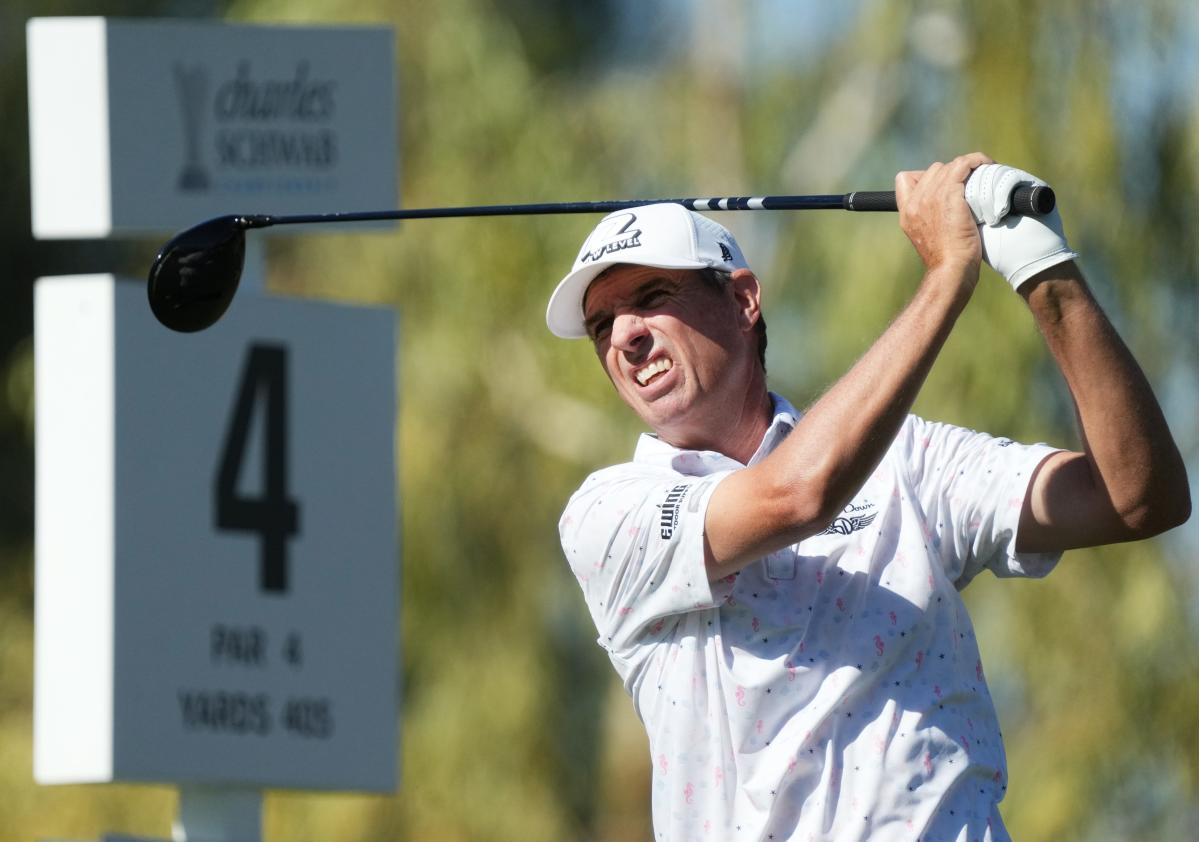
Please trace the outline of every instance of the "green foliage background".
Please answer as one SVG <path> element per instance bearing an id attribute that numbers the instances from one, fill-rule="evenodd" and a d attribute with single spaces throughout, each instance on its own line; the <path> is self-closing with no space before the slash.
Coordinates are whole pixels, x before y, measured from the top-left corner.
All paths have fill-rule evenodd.
<path id="1" fill-rule="evenodd" d="M 402 204 L 411 206 L 681 195 L 835 192 L 887 188 L 895 172 L 975 148 L 1043 175 L 1055 185 L 1068 232 L 1098 295 L 1156 385 L 1194 477 L 1199 471 L 1196 224 L 1199 220 L 1199 17 L 1184 0 L 876 2 L 440 0 L 238 0 L 234 2 L 13 2 L 0 7 L 0 156 L 10 177 L 0 200 L 0 249 L 9 268 L 0 315 L 0 839 L 97 838 L 107 831 L 167 837 L 176 799 L 169 787 L 37 787 L 32 781 L 32 278 L 71 271 L 143 271 L 157 244 L 33 243 L 29 233 L 23 22 L 31 14 L 202 15 L 263 22 L 383 22 L 395 26 L 400 83 Z M 545 298 L 594 220 L 555 218 L 411 222 L 390 235 L 320 234 L 271 244 L 270 283 L 279 293 L 394 304 L 401 317 L 400 485 L 403 529 L 403 640 L 402 785 L 395 797 L 270 793 L 265 806 L 266 840 L 650 839 L 645 736 L 601 651 L 555 540 L 560 505 L 591 468 L 628 457 L 638 428 L 611 393 L 586 344 L 553 340 L 542 321 Z M 1009 748 L 1011 787 L 1003 812 L 1017 840 L 1185 839 L 1199 836 L 1199 694 L 1195 530 L 1191 525 L 1155 541 L 1071 554 L 1046 582 L 976 581 L 967 591 Z M 726 216 L 765 284 L 772 387 L 808 403 L 859 355 L 902 305 L 919 278 L 919 265 L 891 216 L 781 213 Z M 922 415 L 1024 439 L 1076 446 L 1071 405 L 1017 296 L 987 273 L 916 406 Z"/>

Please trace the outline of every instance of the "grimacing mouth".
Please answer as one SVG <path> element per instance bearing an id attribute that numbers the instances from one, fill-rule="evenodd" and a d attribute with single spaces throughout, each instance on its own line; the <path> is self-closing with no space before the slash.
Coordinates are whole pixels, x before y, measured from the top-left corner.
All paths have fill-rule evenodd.
<path id="1" fill-rule="evenodd" d="M 673 362 L 668 356 L 660 356 L 638 369 L 634 373 L 634 377 L 640 386 L 645 386 L 657 376 L 666 372 L 673 368 Z"/>

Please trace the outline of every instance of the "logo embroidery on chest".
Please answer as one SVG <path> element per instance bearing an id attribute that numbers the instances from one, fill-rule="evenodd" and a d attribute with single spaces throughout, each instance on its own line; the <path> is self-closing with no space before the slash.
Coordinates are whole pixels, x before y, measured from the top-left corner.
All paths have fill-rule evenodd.
<path id="1" fill-rule="evenodd" d="M 679 508 L 691 487 L 687 484 L 680 484 L 670 490 L 661 506 L 660 517 L 660 536 L 664 541 L 671 538 L 677 525 L 679 516 Z"/>
<path id="2" fill-rule="evenodd" d="M 851 503 L 844 508 L 843 514 L 839 516 L 824 530 L 819 535 L 825 535 L 836 534 L 846 536 L 863 529 L 870 525 L 877 516 L 874 505 L 866 501 L 862 506 Z"/>

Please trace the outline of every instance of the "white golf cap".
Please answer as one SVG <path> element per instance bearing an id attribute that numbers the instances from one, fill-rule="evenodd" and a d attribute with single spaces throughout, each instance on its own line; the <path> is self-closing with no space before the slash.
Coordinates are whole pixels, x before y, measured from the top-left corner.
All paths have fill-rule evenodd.
<path id="1" fill-rule="evenodd" d="M 583 300 L 590 283 L 608 267 L 619 264 L 630 264 L 672 269 L 692 269 L 713 268 L 731 272 L 749 266 L 732 234 L 721 225 L 676 203 L 661 203 L 636 207 L 611 213 L 600 222 L 586 239 L 570 273 L 560 282 L 550 298 L 546 315 L 547 324 L 552 333 L 562 338 L 583 338 L 587 336 L 584 323 Z"/>

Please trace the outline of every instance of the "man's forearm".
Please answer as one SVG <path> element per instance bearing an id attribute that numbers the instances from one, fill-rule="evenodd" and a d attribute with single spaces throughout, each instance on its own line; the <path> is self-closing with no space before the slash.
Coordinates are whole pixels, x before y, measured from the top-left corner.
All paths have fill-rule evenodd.
<path id="1" fill-rule="evenodd" d="M 1066 466 L 1056 494 L 1043 494 L 1031 501 L 1037 526 L 1059 526 L 1053 547 L 1081 546 L 1147 537 L 1184 522 L 1191 510 L 1185 468 L 1158 403 L 1143 372 L 1092 295 L 1074 261 L 1069 261 L 1046 271 L 1021 289 L 1075 401 L 1085 454 Z M 1089 504 L 1077 505 L 1068 498 L 1092 495 Z"/>
<path id="2" fill-rule="evenodd" d="M 888 449 L 953 326 L 977 284 L 982 253 L 981 237 L 964 197 L 964 184 L 975 168 L 991 160 L 981 153 L 968 153 L 945 163 L 934 163 L 925 170 L 900 172 L 895 178 L 900 225 L 927 269 L 913 300 L 846 375 L 809 409 L 788 439 L 760 464 L 729 476 L 715 488 L 706 513 L 705 554 L 709 576 L 715 578 L 821 530 L 851 498 Z"/>
<path id="3" fill-rule="evenodd" d="M 802 466 L 819 466 L 819 498 L 825 501 L 819 519 L 832 518 L 849 501 L 883 456 L 906 417 L 974 286 L 961 278 L 977 273 L 977 267 L 962 269 L 956 267 L 931 270 L 909 304 L 859 361 L 806 413 L 797 428 L 792 447 L 779 449 L 795 471 Z M 958 275 L 947 280 L 936 275 Z"/>
<path id="4" fill-rule="evenodd" d="M 722 511 L 735 518 L 760 518 L 760 527 L 736 532 L 711 529 L 709 535 L 737 535 L 745 542 L 737 545 L 712 541 L 709 570 L 713 577 L 739 569 L 745 563 L 815 533 L 836 515 L 858 490 L 890 446 L 977 281 L 978 265 L 941 266 L 928 272 L 913 299 L 853 367 L 807 410 L 792 434 L 764 462 L 725 481 L 716 491 L 730 499 L 753 500 L 753 507 L 729 506 Z"/>

